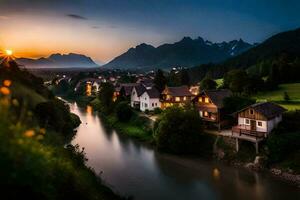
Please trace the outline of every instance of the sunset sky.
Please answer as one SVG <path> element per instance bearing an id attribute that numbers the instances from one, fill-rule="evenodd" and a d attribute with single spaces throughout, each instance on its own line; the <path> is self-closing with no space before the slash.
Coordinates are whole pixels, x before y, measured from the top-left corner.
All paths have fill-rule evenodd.
<path id="1" fill-rule="evenodd" d="M 174 0 L 75 0 L 0 0 L 0 49 L 12 49 L 16 57 L 30 57 L 35 58 L 48 55 L 52 53 L 67 53 L 71 52 L 85 54 L 97 61 L 108 61 L 131 47 L 144 42 L 156 46 L 166 42 L 171 43 L 179 40 L 184 36 L 190 36 L 194 38 L 199 36 L 214 42 L 225 41 L 242 38 L 249 42 L 260 42 L 275 33 L 300 27 L 300 1 L 295 0 Z"/>

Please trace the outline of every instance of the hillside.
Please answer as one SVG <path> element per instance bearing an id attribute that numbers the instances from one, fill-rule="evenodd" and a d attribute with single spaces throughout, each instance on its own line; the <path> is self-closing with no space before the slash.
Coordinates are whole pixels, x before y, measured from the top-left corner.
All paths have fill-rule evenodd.
<path id="1" fill-rule="evenodd" d="M 46 58 L 42 57 L 42 58 L 35 59 L 25 58 L 17 58 L 17 62 L 21 65 L 23 65 L 27 68 L 87 68 L 96 67 L 98 66 L 91 58 L 84 55 L 71 53 L 69 54 L 53 54 Z"/>
<path id="2" fill-rule="evenodd" d="M 268 76 L 270 72 L 273 65 L 276 64 L 276 71 L 278 71 L 281 76 L 280 78 L 281 82 L 291 82 L 299 80 L 298 73 L 300 69 L 300 28 L 294 30 L 283 32 L 275 35 L 266 40 L 262 43 L 234 57 L 230 58 L 225 61 L 221 63 L 215 64 L 209 64 L 199 65 L 190 69 L 190 75 L 193 80 L 198 80 L 204 77 L 206 73 L 210 73 L 214 78 L 222 78 L 226 72 L 230 70 L 239 68 L 246 69 L 252 74 L 263 76 Z"/>
<path id="3" fill-rule="evenodd" d="M 189 37 L 184 37 L 183 39 L 175 43 L 171 44 L 164 44 L 156 48 L 150 45 L 144 43 L 139 45 L 134 48 L 131 48 L 126 52 L 115 58 L 111 61 L 102 67 L 111 68 L 119 68 L 123 69 L 136 68 L 170 68 L 175 66 L 179 66 L 190 67 L 200 64 L 213 62 L 214 63 L 223 61 L 233 56 L 238 55 L 252 47 L 252 45 L 242 40 L 235 40 L 228 42 L 217 43 L 213 43 L 209 41 L 204 41 L 200 36 L 196 39 L 192 39 Z"/>
<path id="4" fill-rule="evenodd" d="M 35 200 L 42 199 L 48 200 L 53 199 L 77 199 L 81 200 L 112 199 L 121 199 L 118 195 L 114 194 L 108 187 L 104 186 L 100 178 L 96 176 L 92 169 L 85 166 L 86 159 L 83 151 L 77 146 L 67 145 L 75 134 L 74 129 L 79 126 L 80 120 L 77 116 L 71 113 L 69 107 L 59 100 L 55 98 L 51 92 L 43 85 L 43 80 L 34 76 L 25 70 L 20 70 L 15 62 L 10 62 L 9 65 L 0 65 L 0 163 L 1 191 L 4 198 L 13 200 L 22 198 Z"/>

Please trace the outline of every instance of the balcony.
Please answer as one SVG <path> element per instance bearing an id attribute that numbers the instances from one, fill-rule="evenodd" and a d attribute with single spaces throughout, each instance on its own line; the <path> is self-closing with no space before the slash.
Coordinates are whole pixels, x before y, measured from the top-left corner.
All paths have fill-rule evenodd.
<path id="1" fill-rule="evenodd" d="M 233 127 L 232 128 L 232 136 L 238 138 L 249 140 L 263 140 L 267 133 L 265 132 L 263 132 L 250 129 L 252 128 L 248 125 L 238 125 Z"/>

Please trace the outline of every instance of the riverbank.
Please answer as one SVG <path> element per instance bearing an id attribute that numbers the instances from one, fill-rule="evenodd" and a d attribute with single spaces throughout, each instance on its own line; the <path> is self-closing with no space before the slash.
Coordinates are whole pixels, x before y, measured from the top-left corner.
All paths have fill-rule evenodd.
<path id="1" fill-rule="evenodd" d="M 101 118 L 105 123 L 105 125 L 110 126 L 108 127 L 113 128 L 118 131 L 117 132 L 128 136 L 136 139 L 142 142 L 145 142 L 149 144 L 153 144 L 154 140 L 152 133 L 152 129 L 150 126 L 150 122 L 148 118 L 140 116 L 136 113 L 135 112 L 133 117 L 127 122 L 120 122 L 117 118 L 115 114 L 105 115 L 100 112 L 99 111 L 99 116 L 100 114 Z"/>
<path id="2" fill-rule="evenodd" d="M 266 148 L 265 146 L 261 147 L 261 151 L 259 155 L 255 154 L 253 145 L 244 142 L 242 147 L 239 152 L 235 152 L 235 142 L 233 139 L 222 136 L 218 136 L 214 152 L 215 154 L 215 158 L 220 161 L 228 164 L 232 166 L 242 167 L 249 170 L 264 173 L 268 173 L 275 177 L 280 179 L 292 185 L 294 185 L 300 188 L 300 174 L 295 171 L 291 169 L 280 166 L 280 164 L 275 165 L 268 163 L 268 159 Z"/>

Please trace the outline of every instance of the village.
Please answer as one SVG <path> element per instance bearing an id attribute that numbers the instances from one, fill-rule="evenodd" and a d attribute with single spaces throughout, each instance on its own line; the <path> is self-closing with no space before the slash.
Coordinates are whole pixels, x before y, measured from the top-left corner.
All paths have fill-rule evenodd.
<path id="1" fill-rule="evenodd" d="M 222 137 L 226 137 L 235 139 L 235 149 L 238 153 L 240 146 L 240 141 L 247 141 L 254 144 L 253 150 L 257 155 L 259 152 L 259 143 L 265 140 L 273 130 L 282 120 L 282 114 L 287 110 L 278 104 L 271 102 L 257 102 L 237 110 L 231 111 L 224 110 L 224 99 L 234 96 L 233 92 L 229 89 L 202 89 L 199 83 L 193 85 L 167 86 L 166 84 L 160 92 L 154 83 L 155 73 L 152 71 L 148 73 L 134 73 L 130 75 L 135 77 L 135 82 L 122 83 L 120 74 L 113 76 L 111 75 L 106 78 L 102 76 L 91 78 L 86 77 L 78 81 L 74 89 L 74 93 L 84 87 L 86 96 L 90 96 L 98 94 L 101 89 L 101 84 L 106 83 L 113 85 L 114 89 L 112 100 L 116 101 L 120 98 L 127 101 L 131 108 L 137 111 L 143 116 L 147 116 L 151 120 L 156 121 L 157 114 L 170 107 L 174 106 L 183 107 L 189 105 L 193 106 L 197 111 L 205 126 L 206 132 L 212 134 Z M 56 84 L 65 79 L 70 81 L 71 79 L 65 76 L 57 80 Z M 174 73 L 180 72 L 181 68 L 172 68 Z"/>

